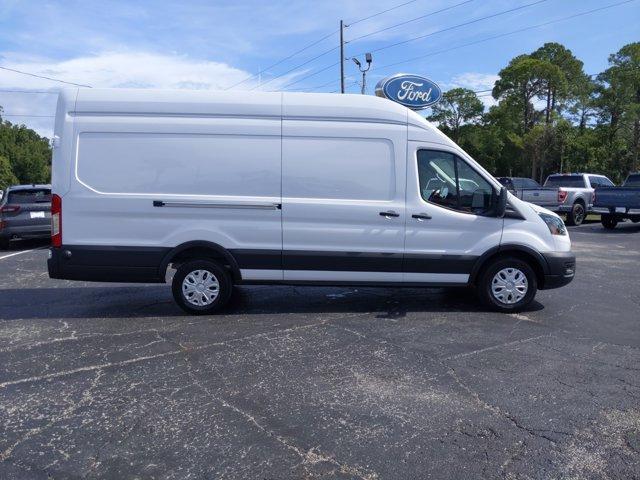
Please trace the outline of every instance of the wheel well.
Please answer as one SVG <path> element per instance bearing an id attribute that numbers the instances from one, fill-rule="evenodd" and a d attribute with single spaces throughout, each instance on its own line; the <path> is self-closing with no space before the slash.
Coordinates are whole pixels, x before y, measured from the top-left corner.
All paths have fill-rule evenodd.
<path id="1" fill-rule="evenodd" d="M 532 254 L 522 250 L 512 249 L 505 249 L 503 250 L 499 250 L 482 260 L 481 264 L 472 278 L 472 283 L 474 283 L 481 277 L 485 270 L 494 260 L 509 257 L 517 258 L 527 263 L 535 273 L 537 282 L 539 288 L 543 286 L 545 278 L 544 269 L 539 259 Z"/>
<path id="2" fill-rule="evenodd" d="M 230 273 L 234 283 L 239 282 L 241 278 L 239 268 L 233 256 L 225 249 L 215 244 L 201 243 L 187 244 L 175 248 L 164 259 L 160 267 L 162 278 L 166 276 L 167 268 L 171 265 L 175 268 L 190 260 L 197 259 L 207 259 L 219 262 Z"/>
<path id="3" fill-rule="evenodd" d="M 574 205 L 576 203 L 580 203 L 584 208 L 586 205 L 585 201 L 582 197 L 578 198 L 574 201 Z"/>

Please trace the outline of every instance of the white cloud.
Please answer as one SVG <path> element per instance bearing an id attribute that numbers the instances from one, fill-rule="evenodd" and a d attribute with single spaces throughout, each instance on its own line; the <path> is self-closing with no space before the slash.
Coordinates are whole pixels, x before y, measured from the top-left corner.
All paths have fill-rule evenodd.
<path id="1" fill-rule="evenodd" d="M 499 76 L 495 74 L 490 74 L 474 72 L 466 72 L 453 77 L 451 81 L 446 85 L 448 89 L 455 88 L 467 88 L 476 91 L 492 89 Z M 478 93 L 480 99 L 487 108 L 497 104 L 496 100 L 491 96 L 490 91 Z"/>
<path id="2" fill-rule="evenodd" d="M 499 76 L 495 74 L 489 74 L 473 72 L 467 72 L 454 76 L 450 83 L 453 86 L 469 88 L 475 91 L 493 88 L 494 84 L 499 78 Z"/>
<path id="3" fill-rule="evenodd" d="M 4 67 L 96 87 L 111 87 L 220 90 L 228 87 L 249 77 L 252 73 L 236 68 L 224 63 L 189 58 L 185 56 L 167 55 L 144 52 L 107 52 L 96 55 L 79 57 L 61 61 L 41 60 L 13 61 L 5 55 Z M 38 94 L 28 94 L 13 92 L 0 92 L 0 105 L 5 109 L 6 119 L 15 123 L 24 123 L 45 136 L 50 136 L 53 128 L 53 118 L 10 116 L 19 114 L 38 115 L 54 115 L 56 95 Z M 0 89 L 15 89 L 52 90 L 52 84 L 57 88 L 65 86 L 51 81 L 3 70 L 0 79 Z M 278 89 L 295 77 L 288 75 L 270 82 L 267 88 Z M 258 88 L 257 79 L 251 79 L 235 88 L 239 89 Z M 305 73 L 302 71 L 295 74 L 297 76 Z"/>

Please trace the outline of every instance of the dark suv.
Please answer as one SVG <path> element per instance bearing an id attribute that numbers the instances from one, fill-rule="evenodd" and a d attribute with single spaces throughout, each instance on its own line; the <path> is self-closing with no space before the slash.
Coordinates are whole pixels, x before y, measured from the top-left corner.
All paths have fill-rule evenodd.
<path id="1" fill-rule="evenodd" d="M 0 202 L 0 248 L 7 248 L 10 240 L 33 238 L 48 238 L 51 234 L 51 185 L 20 185 L 7 188 Z"/>

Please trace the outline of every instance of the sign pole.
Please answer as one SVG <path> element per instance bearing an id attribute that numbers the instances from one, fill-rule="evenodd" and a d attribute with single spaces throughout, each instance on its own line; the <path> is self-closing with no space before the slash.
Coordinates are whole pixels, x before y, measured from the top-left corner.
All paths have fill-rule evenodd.
<path id="1" fill-rule="evenodd" d="M 344 94 L 345 92 L 345 87 L 344 66 L 344 39 L 343 35 L 344 31 L 344 24 L 343 20 L 340 20 L 340 77 L 341 93 Z"/>

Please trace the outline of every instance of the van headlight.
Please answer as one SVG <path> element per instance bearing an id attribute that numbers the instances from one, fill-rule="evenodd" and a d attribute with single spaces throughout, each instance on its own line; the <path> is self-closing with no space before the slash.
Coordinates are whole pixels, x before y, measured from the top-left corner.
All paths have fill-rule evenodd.
<path id="1" fill-rule="evenodd" d="M 549 229 L 550 233 L 553 235 L 566 235 L 567 231 L 564 223 L 561 218 L 557 217 L 557 216 L 544 213 L 539 213 L 539 215 L 543 220 Z"/>

